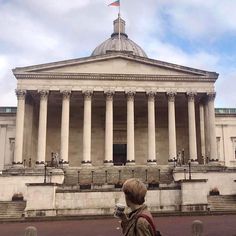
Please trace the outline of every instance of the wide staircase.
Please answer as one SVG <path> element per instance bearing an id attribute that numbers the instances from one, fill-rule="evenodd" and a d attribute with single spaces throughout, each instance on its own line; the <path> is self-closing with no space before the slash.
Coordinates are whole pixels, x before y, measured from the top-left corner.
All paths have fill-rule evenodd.
<path id="1" fill-rule="evenodd" d="M 221 212 L 225 211 L 236 212 L 236 195 L 218 195 L 214 196 L 208 196 L 208 202 L 210 210 L 211 211 L 216 211 Z"/>
<path id="2" fill-rule="evenodd" d="M 18 219 L 22 218 L 24 211 L 24 210 L 26 206 L 26 202 L 24 201 L 1 201 L 0 204 L 0 220 L 2 219 L 6 220 L 7 219 Z"/>
<path id="3" fill-rule="evenodd" d="M 119 166 L 107 167 L 101 166 L 103 167 L 97 167 L 75 168 L 69 168 L 65 170 L 65 176 L 64 185 L 69 185 L 69 186 L 81 184 L 94 184 L 101 185 L 106 183 L 109 184 L 116 184 L 120 182 L 123 183 L 126 179 L 135 177 L 140 179 L 146 183 L 158 183 L 162 185 L 168 185 L 174 182 L 173 181 L 172 168 L 165 166 L 123 166 Z"/>

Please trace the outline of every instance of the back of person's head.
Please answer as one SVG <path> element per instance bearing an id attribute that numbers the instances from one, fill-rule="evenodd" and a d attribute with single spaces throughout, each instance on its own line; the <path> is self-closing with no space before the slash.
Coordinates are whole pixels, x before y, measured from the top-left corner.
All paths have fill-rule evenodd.
<path id="1" fill-rule="evenodd" d="M 135 178 L 131 178 L 131 179 L 126 180 L 123 185 L 123 187 L 122 189 L 125 194 L 127 199 L 133 203 L 136 204 L 140 205 L 144 203 L 145 199 L 145 194 L 146 196 L 147 189 L 144 183 L 140 181 L 141 180 Z"/>
<path id="2" fill-rule="evenodd" d="M 37 236 L 37 228 L 33 226 L 28 226 L 25 230 L 25 236 Z"/>

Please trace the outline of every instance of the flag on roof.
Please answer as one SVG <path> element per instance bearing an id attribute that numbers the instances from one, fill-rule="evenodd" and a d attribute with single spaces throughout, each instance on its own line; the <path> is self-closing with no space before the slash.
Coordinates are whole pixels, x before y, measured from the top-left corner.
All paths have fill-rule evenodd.
<path id="1" fill-rule="evenodd" d="M 109 6 L 120 6 L 120 0 L 118 0 L 108 5 Z"/>

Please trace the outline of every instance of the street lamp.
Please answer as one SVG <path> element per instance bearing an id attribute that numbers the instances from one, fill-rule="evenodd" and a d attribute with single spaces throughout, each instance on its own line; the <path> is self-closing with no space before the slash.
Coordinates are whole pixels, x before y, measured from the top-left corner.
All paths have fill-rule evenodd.
<path id="1" fill-rule="evenodd" d="M 188 161 L 189 169 L 189 180 L 191 180 L 191 160 Z"/>
<path id="2" fill-rule="evenodd" d="M 44 182 L 46 185 L 46 178 L 47 166 L 47 162 L 45 162 L 44 165 Z"/>

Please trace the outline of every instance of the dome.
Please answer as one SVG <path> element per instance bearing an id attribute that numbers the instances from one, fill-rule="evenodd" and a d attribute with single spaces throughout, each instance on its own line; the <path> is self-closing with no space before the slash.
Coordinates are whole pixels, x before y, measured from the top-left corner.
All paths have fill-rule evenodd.
<path id="1" fill-rule="evenodd" d="M 147 57 L 147 56 L 143 49 L 138 45 L 134 42 L 128 38 L 128 36 L 125 32 L 125 21 L 119 17 L 113 22 L 114 26 L 114 31 L 111 37 L 95 48 L 91 55 L 92 56 L 103 55 L 108 53 L 120 51 L 126 53 L 128 53 L 142 57 Z M 119 35 L 119 30 L 120 32 L 120 38 Z"/>

